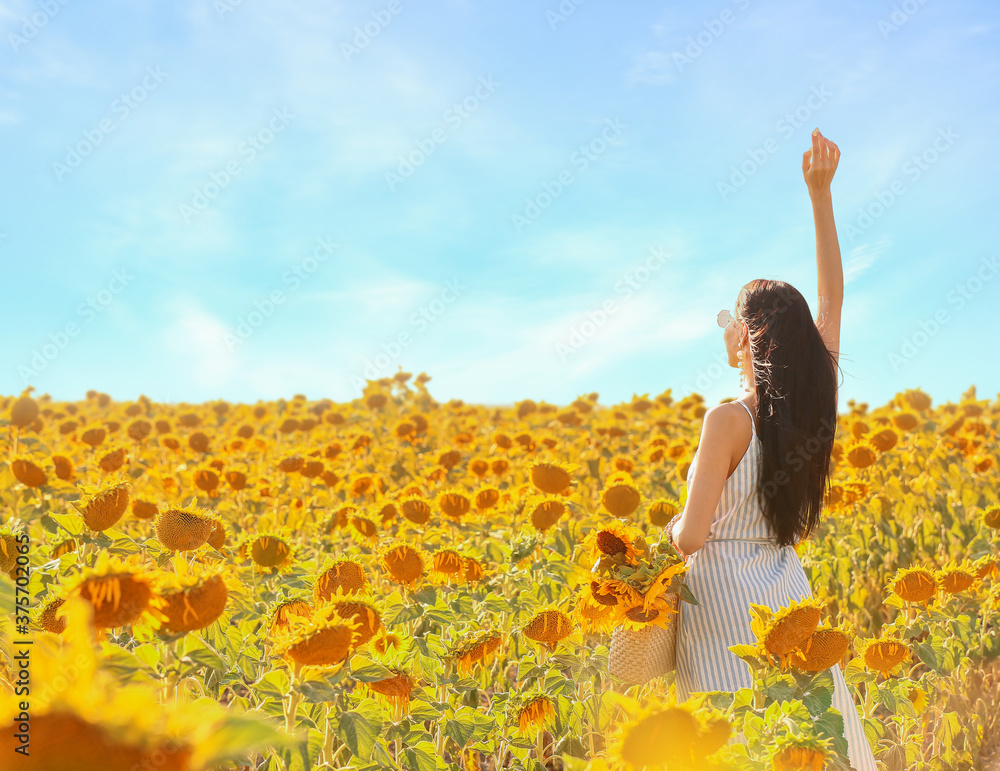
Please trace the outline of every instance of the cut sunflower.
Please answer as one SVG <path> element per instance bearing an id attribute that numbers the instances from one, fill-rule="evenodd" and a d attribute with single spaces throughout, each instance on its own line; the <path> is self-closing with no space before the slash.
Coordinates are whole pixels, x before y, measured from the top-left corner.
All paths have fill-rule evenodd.
<path id="1" fill-rule="evenodd" d="M 758 641 L 758 655 L 766 661 L 785 667 L 789 662 L 789 655 L 797 652 L 806 642 L 817 628 L 822 614 L 823 602 L 816 597 L 807 597 L 793 602 L 777 611 L 765 606 L 751 603 L 749 611 L 752 617 L 751 628 Z"/>
<path id="2" fill-rule="evenodd" d="M 641 530 L 619 519 L 614 519 L 589 532 L 582 544 L 592 559 L 607 559 L 613 563 L 634 565 L 638 563 L 640 555 L 647 552 L 647 547 Z"/>

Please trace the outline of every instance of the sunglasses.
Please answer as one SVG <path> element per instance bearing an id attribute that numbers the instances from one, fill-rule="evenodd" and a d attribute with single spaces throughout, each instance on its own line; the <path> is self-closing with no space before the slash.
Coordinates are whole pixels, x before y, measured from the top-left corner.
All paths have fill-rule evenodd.
<path id="1" fill-rule="evenodd" d="M 735 320 L 733 314 L 728 310 L 723 310 L 718 313 L 717 319 L 718 325 L 723 328 L 726 328 L 731 322 Z"/>

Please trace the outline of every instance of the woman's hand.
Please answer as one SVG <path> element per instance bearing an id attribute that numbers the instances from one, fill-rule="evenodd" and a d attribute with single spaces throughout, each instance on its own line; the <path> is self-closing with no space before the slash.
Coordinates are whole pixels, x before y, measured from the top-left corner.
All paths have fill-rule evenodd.
<path id="1" fill-rule="evenodd" d="M 839 162 L 840 152 L 836 144 L 825 138 L 816 128 L 812 135 L 812 148 L 803 154 L 803 173 L 810 195 L 819 192 L 828 191 Z"/>

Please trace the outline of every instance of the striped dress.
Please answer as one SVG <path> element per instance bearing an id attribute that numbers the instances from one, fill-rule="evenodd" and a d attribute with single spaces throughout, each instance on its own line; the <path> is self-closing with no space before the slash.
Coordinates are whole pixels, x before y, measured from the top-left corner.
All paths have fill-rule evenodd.
<path id="1" fill-rule="evenodd" d="M 731 645 L 756 643 L 751 628 L 750 603 L 764 605 L 776 610 L 796 600 L 812 596 L 810 585 L 794 547 L 778 548 L 769 537 L 768 525 L 756 500 L 755 485 L 759 467 L 761 450 L 750 407 L 739 401 L 751 416 L 752 437 L 747 451 L 732 475 L 727 479 L 704 546 L 688 558 L 686 580 L 700 606 L 681 602 L 676 647 L 676 677 L 677 699 L 684 700 L 694 692 L 713 691 L 731 692 L 753 686 L 749 665 L 728 650 Z M 872 750 L 865 737 L 854 702 L 838 664 L 831 669 L 835 686 L 833 707 L 840 711 L 844 719 L 851 763 L 858 771 L 876 771 Z"/>

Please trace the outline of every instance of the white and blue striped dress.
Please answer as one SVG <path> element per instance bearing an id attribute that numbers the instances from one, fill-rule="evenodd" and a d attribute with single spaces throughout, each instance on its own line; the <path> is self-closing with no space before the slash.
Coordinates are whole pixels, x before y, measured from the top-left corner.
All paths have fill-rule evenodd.
<path id="1" fill-rule="evenodd" d="M 676 645 L 676 678 L 677 698 L 682 701 L 694 692 L 717 691 L 731 692 L 753 686 L 749 665 L 730 652 L 729 645 L 756 643 L 751 627 L 750 603 L 764 605 L 776 610 L 796 600 L 812 596 L 810 585 L 794 547 L 778 547 L 769 536 L 769 528 L 756 499 L 755 486 L 759 468 L 761 451 L 750 407 L 740 401 L 751 417 L 752 436 L 748 450 L 726 482 L 704 547 L 687 558 L 686 580 L 699 605 L 681 602 Z M 852 695 L 845 682 L 839 664 L 831 668 L 835 686 L 833 707 L 840 711 L 844 719 L 851 763 L 858 771 L 876 771 L 875 761 L 861 724 Z"/>

